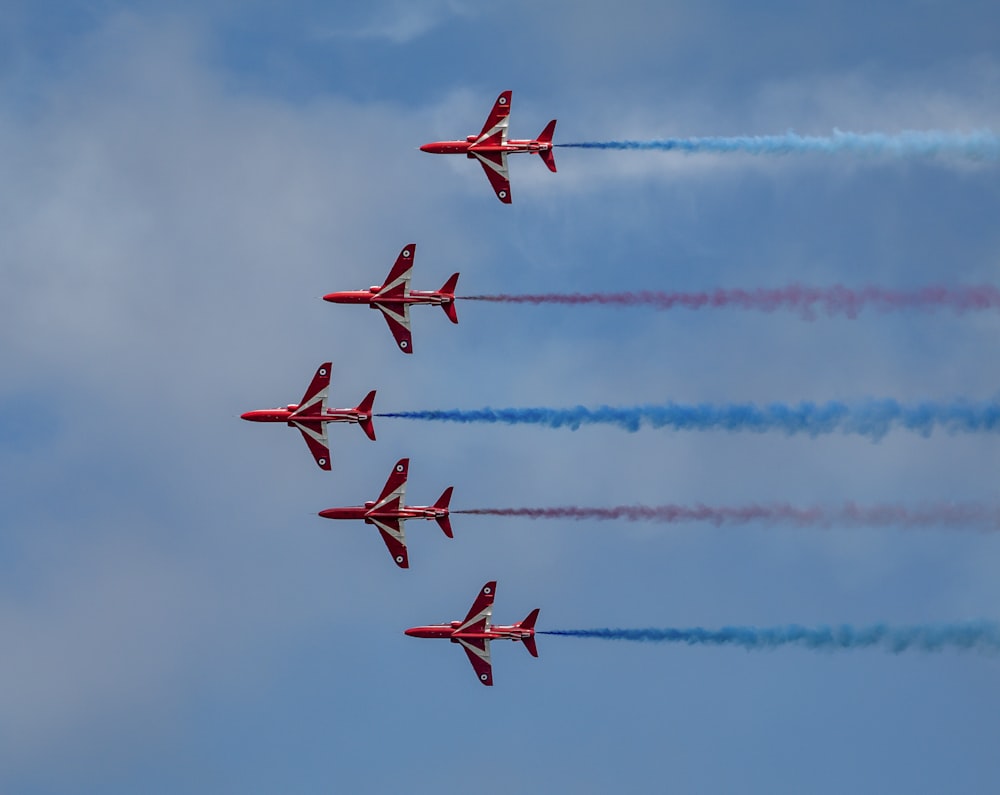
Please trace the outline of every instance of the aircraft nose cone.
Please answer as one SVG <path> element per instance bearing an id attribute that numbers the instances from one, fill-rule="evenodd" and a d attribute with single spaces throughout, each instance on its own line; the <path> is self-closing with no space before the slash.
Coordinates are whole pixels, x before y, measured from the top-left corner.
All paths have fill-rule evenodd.
<path id="1" fill-rule="evenodd" d="M 430 144 L 424 144 L 419 147 L 420 151 L 426 152 L 430 152 L 431 151 L 430 147 L 433 146 Z"/>
<path id="2" fill-rule="evenodd" d="M 252 420 L 253 418 L 253 412 L 247 412 L 241 414 L 241 419 L 246 420 Z"/>
<path id="3" fill-rule="evenodd" d="M 409 628 L 404 631 L 404 634 L 411 637 L 416 636 L 416 632 L 415 628 Z"/>

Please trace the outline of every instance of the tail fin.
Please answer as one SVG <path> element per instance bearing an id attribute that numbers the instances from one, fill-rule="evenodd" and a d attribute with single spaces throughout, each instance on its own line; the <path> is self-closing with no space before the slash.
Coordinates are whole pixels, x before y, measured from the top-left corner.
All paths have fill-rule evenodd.
<path id="1" fill-rule="evenodd" d="M 553 138 L 556 120 L 551 120 L 539 135 L 537 139 L 539 143 L 551 143 Z M 555 172 L 557 171 L 554 159 L 554 152 L 551 148 L 546 151 L 542 151 L 538 153 L 543 161 L 550 171 Z"/>
<path id="2" fill-rule="evenodd" d="M 433 507 L 440 509 L 448 510 L 454 487 L 448 486 Z M 449 538 L 453 538 L 453 534 L 450 522 L 450 516 L 446 515 L 435 519 L 445 534 Z"/>
<path id="3" fill-rule="evenodd" d="M 526 618 L 516 625 L 520 628 L 533 630 L 540 610 L 536 608 L 528 614 Z M 529 653 L 534 657 L 538 657 L 538 653 L 534 633 L 529 636 L 522 638 L 522 642 Z"/>
<path id="4" fill-rule="evenodd" d="M 454 299 L 454 295 L 457 285 L 459 274 L 455 272 L 446 282 L 442 287 L 439 292 L 452 298 L 452 300 L 441 305 L 443 310 L 451 321 L 456 324 L 458 323 L 457 313 Z"/>
<path id="5" fill-rule="evenodd" d="M 372 390 L 356 408 L 357 411 L 366 415 L 366 419 L 359 421 L 359 426 L 373 442 L 376 438 L 372 423 L 372 410 L 375 397 L 376 391 Z"/>

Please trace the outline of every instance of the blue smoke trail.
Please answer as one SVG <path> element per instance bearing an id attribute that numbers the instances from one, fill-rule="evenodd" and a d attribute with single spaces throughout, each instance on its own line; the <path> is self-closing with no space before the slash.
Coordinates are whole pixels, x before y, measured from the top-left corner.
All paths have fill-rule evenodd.
<path id="1" fill-rule="evenodd" d="M 579 630 L 536 630 L 536 634 L 654 643 L 679 643 L 688 645 L 735 646 L 750 650 L 762 650 L 790 646 L 829 651 L 876 648 L 895 653 L 914 651 L 930 652 L 951 649 L 962 651 L 1000 652 L 1000 624 L 985 621 L 963 623 L 898 626 L 879 624 L 858 628 L 846 625 L 809 628 L 796 625 L 763 628 L 749 627 L 726 627 L 716 630 L 700 628 L 589 629 Z"/>
<path id="2" fill-rule="evenodd" d="M 853 403 L 831 402 L 819 405 L 807 402 L 795 405 L 775 403 L 760 407 L 754 404 L 700 405 L 667 404 L 626 407 L 520 408 L 465 410 L 436 410 L 381 413 L 379 417 L 466 423 L 534 424 L 555 428 L 567 427 L 575 431 L 583 425 L 615 425 L 631 432 L 637 431 L 643 426 L 681 430 L 780 431 L 790 435 L 804 433 L 814 436 L 836 432 L 859 434 L 877 441 L 896 426 L 928 436 L 937 427 L 952 432 L 1000 431 L 1000 402 L 995 401 L 976 404 L 965 401 L 904 405 L 895 400 L 885 399 Z"/>
<path id="3" fill-rule="evenodd" d="M 835 129 L 831 136 L 816 136 L 800 135 L 791 131 L 778 135 L 750 136 L 718 136 L 596 142 L 563 143 L 555 146 L 572 148 L 698 152 L 740 152 L 752 154 L 829 153 L 846 152 L 871 155 L 912 156 L 957 156 L 978 160 L 1000 160 L 1000 137 L 988 130 L 969 133 L 937 131 L 904 131 L 896 134 L 843 132 Z"/>

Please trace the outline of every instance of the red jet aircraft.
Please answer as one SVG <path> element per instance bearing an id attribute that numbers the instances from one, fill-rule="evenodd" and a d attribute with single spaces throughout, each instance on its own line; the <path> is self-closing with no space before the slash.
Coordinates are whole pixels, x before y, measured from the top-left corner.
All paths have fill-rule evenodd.
<path id="1" fill-rule="evenodd" d="M 240 415 L 242 419 L 257 422 L 284 422 L 289 426 L 298 428 L 320 468 L 329 471 L 331 467 L 326 424 L 332 422 L 358 423 L 372 441 L 376 439 L 372 424 L 372 409 L 376 392 L 372 390 L 356 408 L 327 408 L 326 403 L 332 366 L 329 361 L 320 365 L 299 404 L 290 404 L 282 408 L 249 411 Z"/>
<path id="2" fill-rule="evenodd" d="M 403 523 L 408 519 L 414 518 L 435 519 L 448 538 L 453 538 L 449 515 L 449 505 L 453 489 L 449 486 L 433 506 L 404 506 L 404 501 L 409 459 L 405 458 L 397 462 L 377 500 L 366 502 L 364 506 L 331 508 L 319 512 L 319 516 L 331 519 L 362 520 L 377 527 L 396 564 L 401 568 L 408 568 L 408 558 Z"/>
<path id="3" fill-rule="evenodd" d="M 410 304 L 422 304 L 439 305 L 453 323 L 458 323 L 454 294 L 459 274 L 453 274 L 439 291 L 412 291 L 408 289 L 412 273 L 413 260 L 415 256 L 415 244 L 410 243 L 403 248 L 383 285 L 371 287 L 367 290 L 329 293 L 323 297 L 325 301 L 344 304 L 368 304 L 369 308 L 381 310 L 400 349 L 405 353 L 412 353 L 412 341 L 409 311 Z"/>
<path id="4" fill-rule="evenodd" d="M 552 142 L 556 120 L 551 120 L 535 140 L 507 140 L 512 91 L 505 91 L 498 98 L 480 134 L 467 136 L 465 140 L 432 142 L 419 147 L 424 152 L 442 154 L 464 154 L 470 159 L 475 158 L 479 160 L 497 196 L 503 203 L 510 204 L 511 198 L 507 159 L 509 153 L 525 152 L 538 154 L 550 171 L 556 172 Z"/>
<path id="5" fill-rule="evenodd" d="M 496 582 L 492 581 L 484 585 L 465 619 L 444 624 L 414 627 L 405 630 L 405 634 L 412 637 L 431 638 L 446 638 L 463 647 L 480 681 L 487 686 L 493 686 L 489 641 L 503 639 L 521 641 L 532 656 L 538 657 L 535 641 L 535 623 L 539 613 L 538 607 L 531 611 L 525 619 L 511 626 L 497 626 L 490 623 L 496 586 Z"/>

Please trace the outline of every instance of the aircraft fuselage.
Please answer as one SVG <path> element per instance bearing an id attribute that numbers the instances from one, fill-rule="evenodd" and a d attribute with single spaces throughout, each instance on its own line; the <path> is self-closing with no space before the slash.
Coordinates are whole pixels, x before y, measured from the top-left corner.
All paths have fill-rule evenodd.
<path id="1" fill-rule="evenodd" d="M 374 503 L 363 506 L 357 506 L 330 508 L 319 512 L 320 517 L 331 519 L 362 520 L 372 525 L 379 519 L 429 519 L 436 520 L 443 519 L 449 516 L 449 510 L 432 506 L 403 506 L 397 509 L 389 511 L 373 509 Z"/>
<path id="2" fill-rule="evenodd" d="M 514 625 L 508 626 L 492 625 L 485 631 L 463 631 L 459 629 L 461 622 L 454 621 L 447 624 L 430 625 L 414 627 L 405 630 L 405 634 L 412 637 L 429 638 L 446 638 L 456 643 L 461 639 L 509 640 L 520 641 L 534 636 L 535 632 L 534 628 L 525 628 Z"/>
<path id="3" fill-rule="evenodd" d="M 474 157 L 474 152 L 487 153 L 537 153 L 551 151 L 553 147 L 552 143 L 531 139 L 515 139 L 509 140 L 502 144 L 495 143 L 481 144 L 475 144 L 476 136 L 470 136 L 464 141 L 441 141 L 428 143 L 421 146 L 420 150 L 428 153 L 441 154 L 464 154 L 470 158 Z"/>
<path id="4" fill-rule="evenodd" d="M 454 296 L 435 291 L 409 291 L 404 296 L 397 298 L 378 298 L 377 293 L 382 290 L 382 286 L 372 286 L 368 290 L 333 292 L 322 296 L 325 301 L 341 304 L 368 304 L 369 308 L 376 309 L 380 308 L 375 304 L 411 304 L 443 305 L 454 302 Z"/>
<path id="5" fill-rule="evenodd" d="M 325 412 L 305 413 L 294 416 L 294 422 L 320 422 L 324 423 L 335 422 L 360 423 L 370 420 L 370 415 L 351 409 L 326 409 Z M 278 408 L 248 411 L 241 415 L 242 419 L 255 422 L 281 422 L 292 425 L 292 417 L 299 404 L 290 404 L 283 408 Z"/>

